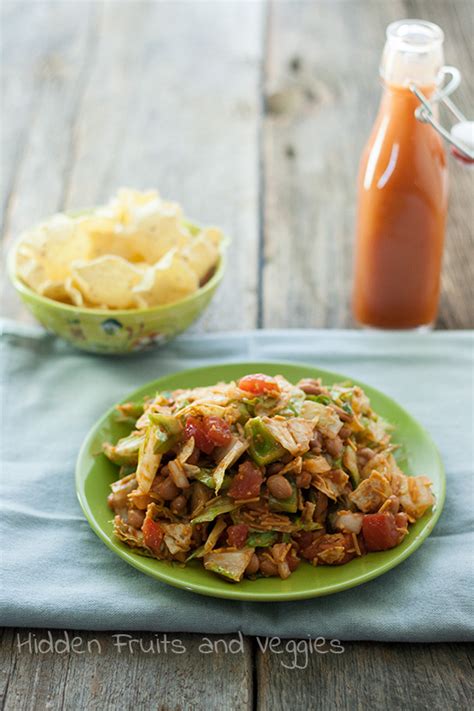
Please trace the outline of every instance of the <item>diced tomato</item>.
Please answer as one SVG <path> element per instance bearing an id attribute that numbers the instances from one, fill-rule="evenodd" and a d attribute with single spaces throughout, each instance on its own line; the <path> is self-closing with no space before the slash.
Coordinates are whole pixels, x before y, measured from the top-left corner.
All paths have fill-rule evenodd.
<path id="1" fill-rule="evenodd" d="M 224 419 L 217 416 L 204 417 L 204 425 L 206 429 L 206 433 L 208 437 L 215 446 L 224 446 L 230 443 L 232 437 L 232 433 L 229 425 Z"/>
<path id="2" fill-rule="evenodd" d="M 362 532 L 366 547 L 368 551 L 383 551 L 395 547 L 401 541 L 404 536 L 403 532 L 397 526 L 396 517 L 391 513 L 382 513 L 378 514 L 366 514 L 363 519 Z"/>
<path id="3" fill-rule="evenodd" d="M 261 472 L 251 461 L 246 461 L 239 466 L 238 473 L 234 478 L 228 492 L 229 496 L 235 499 L 252 499 L 258 497 L 260 493 L 260 489 L 263 482 L 263 477 Z"/>
<path id="4" fill-rule="evenodd" d="M 232 435 L 229 424 L 222 418 L 214 416 L 206 417 L 202 419 L 193 416 L 189 416 L 186 421 L 185 430 L 185 437 L 188 438 L 194 437 L 196 446 L 206 454 L 210 454 L 216 446 L 224 446 L 230 442 Z"/>
<path id="5" fill-rule="evenodd" d="M 142 531 L 144 535 L 145 544 L 153 550 L 158 551 L 161 545 L 164 536 L 164 532 L 160 524 L 155 522 L 151 518 L 147 517 L 144 522 L 142 527 Z"/>
<path id="6" fill-rule="evenodd" d="M 314 538 L 314 532 L 310 531 L 302 531 L 295 534 L 294 537 L 297 542 L 298 547 L 300 551 L 304 550 L 306 548 L 313 542 Z"/>
<path id="7" fill-rule="evenodd" d="M 308 560 L 315 558 L 320 549 L 320 540 L 324 534 L 324 531 L 318 531 L 314 532 L 305 532 L 302 536 L 300 544 L 300 548 L 302 557 Z"/>
<path id="8" fill-rule="evenodd" d="M 317 558 L 319 563 L 329 565 L 342 565 L 352 560 L 355 556 L 354 543 L 351 534 L 345 534 L 341 533 L 333 534 L 325 534 L 322 532 L 314 532 L 313 542 L 302 550 L 302 556 L 308 560 L 312 560 L 329 551 L 333 551 L 337 553 L 333 560 L 326 557 Z M 338 553 L 341 547 L 345 550 L 341 558 Z"/>
<path id="9" fill-rule="evenodd" d="M 343 565 L 347 563 L 353 559 L 357 555 L 355 550 L 353 537 L 351 533 L 343 533 L 344 541 L 343 545 L 345 549 L 345 554 L 342 560 L 339 560 L 337 564 L 339 565 Z"/>
<path id="10" fill-rule="evenodd" d="M 189 416 L 186 421 L 185 428 L 185 437 L 188 439 L 194 436 L 195 443 L 198 448 L 206 454 L 210 454 L 214 448 L 214 444 L 210 439 L 207 433 L 202 419 L 193 416 Z"/>
<path id="11" fill-rule="evenodd" d="M 263 395 L 278 396 L 280 392 L 280 388 L 277 382 L 273 377 L 258 373 L 245 376 L 238 381 L 238 387 L 242 390 L 246 391 L 255 395 Z"/>
<path id="12" fill-rule="evenodd" d="M 227 541 L 228 545 L 234 547 L 238 548 L 242 548 L 247 540 L 249 528 L 244 524 L 236 524 L 228 527 L 226 532 L 227 534 Z"/>

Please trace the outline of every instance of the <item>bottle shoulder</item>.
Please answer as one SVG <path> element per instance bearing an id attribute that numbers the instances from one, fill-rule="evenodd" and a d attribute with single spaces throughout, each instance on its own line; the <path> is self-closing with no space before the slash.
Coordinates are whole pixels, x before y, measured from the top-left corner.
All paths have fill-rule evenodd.
<path id="1" fill-rule="evenodd" d="M 377 118 L 362 153 L 359 170 L 359 177 L 366 190 L 376 184 L 378 188 L 382 188 L 393 182 L 418 183 L 432 183 L 434 175 L 444 173 L 446 166 L 446 155 L 443 142 L 431 126 L 419 122 L 414 116 L 402 120 L 395 115 L 381 112 Z"/>

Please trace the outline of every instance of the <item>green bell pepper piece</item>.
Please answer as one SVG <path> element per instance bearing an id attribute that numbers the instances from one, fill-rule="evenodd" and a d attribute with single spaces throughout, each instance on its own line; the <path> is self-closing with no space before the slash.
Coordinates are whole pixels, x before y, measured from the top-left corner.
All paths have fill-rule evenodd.
<path id="1" fill-rule="evenodd" d="M 174 435 L 181 433 L 183 427 L 181 423 L 178 418 L 172 415 L 167 415 L 160 413 L 150 413 L 149 417 L 150 421 L 157 425 L 168 434 Z"/>
<path id="2" fill-rule="evenodd" d="M 176 417 L 159 413 L 151 413 L 149 417 L 150 421 L 157 426 L 156 436 L 156 440 L 154 448 L 154 452 L 163 454 L 169 451 L 179 441 L 183 427 L 180 422 Z"/>
<path id="3" fill-rule="evenodd" d="M 196 549 L 186 558 L 185 562 L 187 563 L 195 558 L 202 558 L 205 554 L 205 552 L 204 545 L 202 545 Z"/>
<path id="4" fill-rule="evenodd" d="M 256 417 L 247 421 L 244 430 L 245 436 L 250 442 L 249 453 L 253 460 L 260 466 L 264 466 L 277 460 L 287 451 L 277 442 L 260 417 Z"/>
<path id="5" fill-rule="evenodd" d="M 299 518 L 293 521 L 294 527 L 295 525 L 295 530 L 302 531 L 309 531 L 320 530 L 324 527 L 319 523 L 311 521 L 303 521 Z"/>
<path id="6" fill-rule="evenodd" d="M 278 538 L 278 534 L 270 531 L 266 532 L 253 531 L 249 533 L 246 543 L 246 546 L 254 548 L 268 547 L 274 544 Z"/>
<path id="7" fill-rule="evenodd" d="M 234 500 L 226 496 L 221 496 L 210 502 L 205 508 L 203 512 L 192 520 L 193 525 L 194 524 L 213 521 L 218 516 L 222 514 L 227 513 L 237 508 Z"/>
<path id="8" fill-rule="evenodd" d="M 135 472 L 137 467 L 137 463 L 133 464 L 124 464 L 120 466 L 119 473 L 119 479 L 126 477 Z"/>
<path id="9" fill-rule="evenodd" d="M 139 448 L 144 439 L 145 435 L 143 431 L 138 432 L 133 432 L 129 435 L 121 439 L 114 445 L 110 443 L 103 443 L 103 451 L 106 457 L 116 464 L 122 465 L 125 464 L 136 464 L 138 461 Z"/>
<path id="10" fill-rule="evenodd" d="M 121 405 L 117 406 L 114 416 L 115 420 L 120 423 L 125 423 L 134 426 L 139 417 L 144 413 L 144 406 L 143 402 L 129 402 Z"/>
<path id="11" fill-rule="evenodd" d="M 320 394 L 322 395 L 313 396 L 315 395 L 310 395 L 306 396 L 306 399 L 315 402 L 325 405 L 328 405 L 332 403 L 332 401 L 330 397 Z"/>
<path id="12" fill-rule="evenodd" d="M 215 489 L 215 481 L 212 475 L 212 469 L 204 468 L 200 468 L 199 472 L 192 475 L 192 477 L 203 484 L 207 487 L 213 490 Z M 230 486 L 232 481 L 232 477 L 228 475 L 225 475 L 221 488 L 221 492 L 227 490 Z"/>
<path id="13" fill-rule="evenodd" d="M 249 407 L 245 402 L 241 401 L 236 403 L 238 409 L 240 413 L 240 417 L 237 421 L 243 426 L 253 415 L 253 413 Z"/>

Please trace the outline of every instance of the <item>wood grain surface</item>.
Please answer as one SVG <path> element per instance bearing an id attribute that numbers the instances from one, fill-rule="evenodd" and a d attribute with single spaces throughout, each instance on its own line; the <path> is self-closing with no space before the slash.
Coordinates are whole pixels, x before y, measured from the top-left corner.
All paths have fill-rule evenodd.
<path id="1" fill-rule="evenodd" d="M 306 656 L 302 648 L 295 653 L 292 649 L 280 655 L 268 654 L 259 656 L 257 664 L 259 682 L 258 691 L 258 711 L 271 711 L 275 709 L 301 709 L 310 708 L 319 711 L 346 709 L 361 711 L 368 709 L 399 711 L 414 710 L 462 709 L 467 711 L 472 694 L 472 650 L 467 645 L 457 644 L 422 645 L 367 643 L 344 643 L 344 652 L 339 654 L 315 653 Z"/>
<path id="2" fill-rule="evenodd" d="M 261 107 L 262 34 L 264 6 L 258 3 L 227 2 L 220 8 L 213 2 L 46 2 L 21 2 L 6 0 L 1 4 L 3 45 L 3 103 L 6 113 L 3 139 L 5 159 L 2 163 L 3 231 L 5 248 L 22 230 L 58 210 L 86 207 L 107 200 L 120 186 L 157 187 L 163 195 L 182 203 L 188 215 L 203 223 L 221 225 L 232 239 L 225 283 L 199 325 L 200 330 L 255 327 L 257 310 L 259 165 L 257 157 Z M 23 320 L 32 320 L 5 279 L 2 285 L 3 314 Z"/>
<path id="3" fill-rule="evenodd" d="M 350 308 L 357 170 L 359 157 L 373 123 L 380 96 L 378 69 L 387 23 L 405 17 L 418 17 L 439 23 L 446 35 L 446 62 L 464 69 L 463 82 L 454 99 L 469 116 L 474 93 L 473 56 L 474 13 L 471 1 L 421 0 L 365 0 L 361 2 L 275 2 L 270 5 L 268 21 L 264 79 L 265 99 L 263 166 L 263 325 L 270 327 L 336 327 L 353 326 Z M 472 328 L 474 324 L 473 294 L 474 272 L 472 264 L 474 211 L 474 172 L 450 159 L 450 206 L 438 328 Z"/>
<path id="4" fill-rule="evenodd" d="M 251 709 L 253 704 L 252 665 L 251 642 L 244 639 L 242 654 L 223 653 L 224 645 L 234 638 L 222 635 L 214 653 L 203 637 L 195 635 L 162 635 L 146 633 L 89 633 L 69 631 L 67 639 L 73 651 L 63 653 L 66 643 L 64 632 L 51 631 L 51 640 L 57 651 L 47 652 L 48 632 L 43 630 L 3 630 L 0 656 L 3 693 L 3 708 L 7 711 L 25 711 L 51 709 L 102 711 L 154 709 L 205 709 L 211 711 L 234 708 L 244 710 Z M 38 653 L 29 653 L 29 633 L 32 647 L 41 642 Z M 140 644 L 131 642 L 130 638 L 140 640 Z"/>
<path id="5" fill-rule="evenodd" d="M 349 309 L 357 163 L 379 101 L 377 69 L 387 23 L 407 15 L 438 21 L 446 32 L 446 61 L 464 70 L 464 82 L 455 99 L 467 114 L 472 113 L 473 8 L 471 0 L 324 0 L 259 2 L 230 0 L 192 2 L 3 0 L 1 4 L 2 64 L 2 227 L 5 250 L 19 232 L 54 211 L 96 204 L 108 198 L 119 186 L 158 187 L 164 196 L 179 200 L 197 221 L 221 224 L 232 238 L 227 277 L 211 307 L 194 329 L 200 331 L 260 327 L 344 327 L 353 325 Z M 460 644 L 398 645 L 361 643 L 346 644 L 344 654 L 310 655 L 306 668 L 293 668 L 294 654 L 262 652 L 256 641 L 246 638 L 242 655 L 212 654 L 212 659 L 199 652 L 200 636 L 180 635 L 189 652 L 183 655 L 117 654 L 110 633 L 78 633 L 85 642 L 97 639 L 100 649 L 84 655 L 28 654 L 16 644 L 29 630 L 5 630 L 2 637 L 0 681 L 3 706 L 10 711 L 54 709 L 272 709 L 468 709 L 469 646 Z M 451 160 L 451 193 L 439 328 L 472 328 L 473 173 Z M 2 314 L 20 320 L 31 320 L 5 278 L 1 284 Z M 158 636 L 140 632 L 145 646 Z M 31 630 L 39 639 L 47 632 Z"/>

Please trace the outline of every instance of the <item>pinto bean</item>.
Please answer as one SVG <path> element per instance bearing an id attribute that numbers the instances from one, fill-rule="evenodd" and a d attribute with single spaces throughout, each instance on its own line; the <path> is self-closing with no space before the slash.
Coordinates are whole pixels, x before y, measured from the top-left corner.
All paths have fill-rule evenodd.
<path id="1" fill-rule="evenodd" d="M 323 443 L 323 438 L 320 432 L 315 431 L 312 438 L 309 443 L 310 449 L 316 453 L 320 453 L 322 449 Z"/>
<path id="2" fill-rule="evenodd" d="M 290 572 L 294 572 L 297 568 L 299 566 L 300 560 L 297 556 L 295 551 L 296 550 L 292 549 L 287 556 L 286 561 L 288 565 Z"/>
<path id="3" fill-rule="evenodd" d="M 174 483 L 170 477 L 168 477 L 157 486 L 156 491 L 157 495 L 165 501 L 171 501 L 176 498 L 179 494 L 179 490 Z"/>
<path id="4" fill-rule="evenodd" d="M 270 477 L 267 481 L 267 486 L 271 494 L 277 499 L 286 499 L 291 496 L 292 492 L 292 487 L 288 480 L 282 475 L 277 474 Z"/>
<path id="5" fill-rule="evenodd" d="M 254 553 L 251 558 L 249 563 L 246 568 L 245 573 L 248 575 L 253 575 L 257 573 L 260 567 L 260 562 L 258 556 Z"/>
<path id="6" fill-rule="evenodd" d="M 134 528 L 141 529 L 141 527 L 145 518 L 145 511 L 137 509 L 129 509 L 127 517 L 128 524 Z"/>
<path id="7" fill-rule="evenodd" d="M 357 451 L 357 460 L 360 466 L 365 466 L 370 459 L 372 459 L 375 454 L 371 449 L 366 447 L 361 449 Z"/>
<path id="8" fill-rule="evenodd" d="M 155 476 L 149 492 L 156 494 L 158 490 L 158 488 L 163 481 L 165 477 L 160 474 L 162 473 L 160 473 Z"/>
<path id="9" fill-rule="evenodd" d="M 300 386 L 300 389 L 304 392 L 309 395 L 317 396 L 326 392 L 327 392 L 325 388 L 315 384 L 311 383 L 305 383 L 304 385 Z"/>
<path id="10" fill-rule="evenodd" d="M 343 440 L 346 440 L 351 436 L 352 432 L 351 428 L 347 427 L 348 426 L 343 426 L 339 432 L 338 436 Z"/>
<path id="11" fill-rule="evenodd" d="M 285 467 L 284 463 L 280 462 L 276 462 L 269 464 L 266 468 L 266 474 L 269 476 L 276 474 L 277 474 Z"/>
<path id="12" fill-rule="evenodd" d="M 120 490 L 109 494 L 107 500 L 108 504 L 111 509 L 115 511 L 120 508 L 127 507 L 128 505 L 128 490 Z"/>
<path id="13" fill-rule="evenodd" d="M 183 495 L 179 495 L 171 502 L 170 508 L 173 513 L 178 515 L 183 513 L 185 511 L 187 504 L 187 498 Z"/>
<path id="14" fill-rule="evenodd" d="M 302 488 L 307 488 L 311 485 L 312 477 L 310 473 L 306 471 L 302 471 L 301 474 L 297 475 L 296 479 L 296 483 L 297 487 Z"/>
<path id="15" fill-rule="evenodd" d="M 343 443 L 340 437 L 336 435 L 336 437 L 332 439 L 328 438 L 325 439 L 325 446 L 326 450 L 329 454 L 335 458 L 339 458 L 342 454 L 343 450 Z"/>
<path id="16" fill-rule="evenodd" d="M 319 551 L 319 537 L 315 538 L 311 544 L 302 550 L 301 554 L 304 559 L 310 560 L 314 559 Z"/>
<path id="17" fill-rule="evenodd" d="M 343 409 L 335 405 L 331 405 L 337 414 L 340 420 L 344 422 L 351 422 L 353 419 L 353 415 L 349 413 L 348 413 Z"/>
<path id="18" fill-rule="evenodd" d="M 278 576 L 278 568 L 276 564 L 271 560 L 265 557 L 260 560 L 260 571 L 263 575 L 267 577 L 274 576 Z"/>

